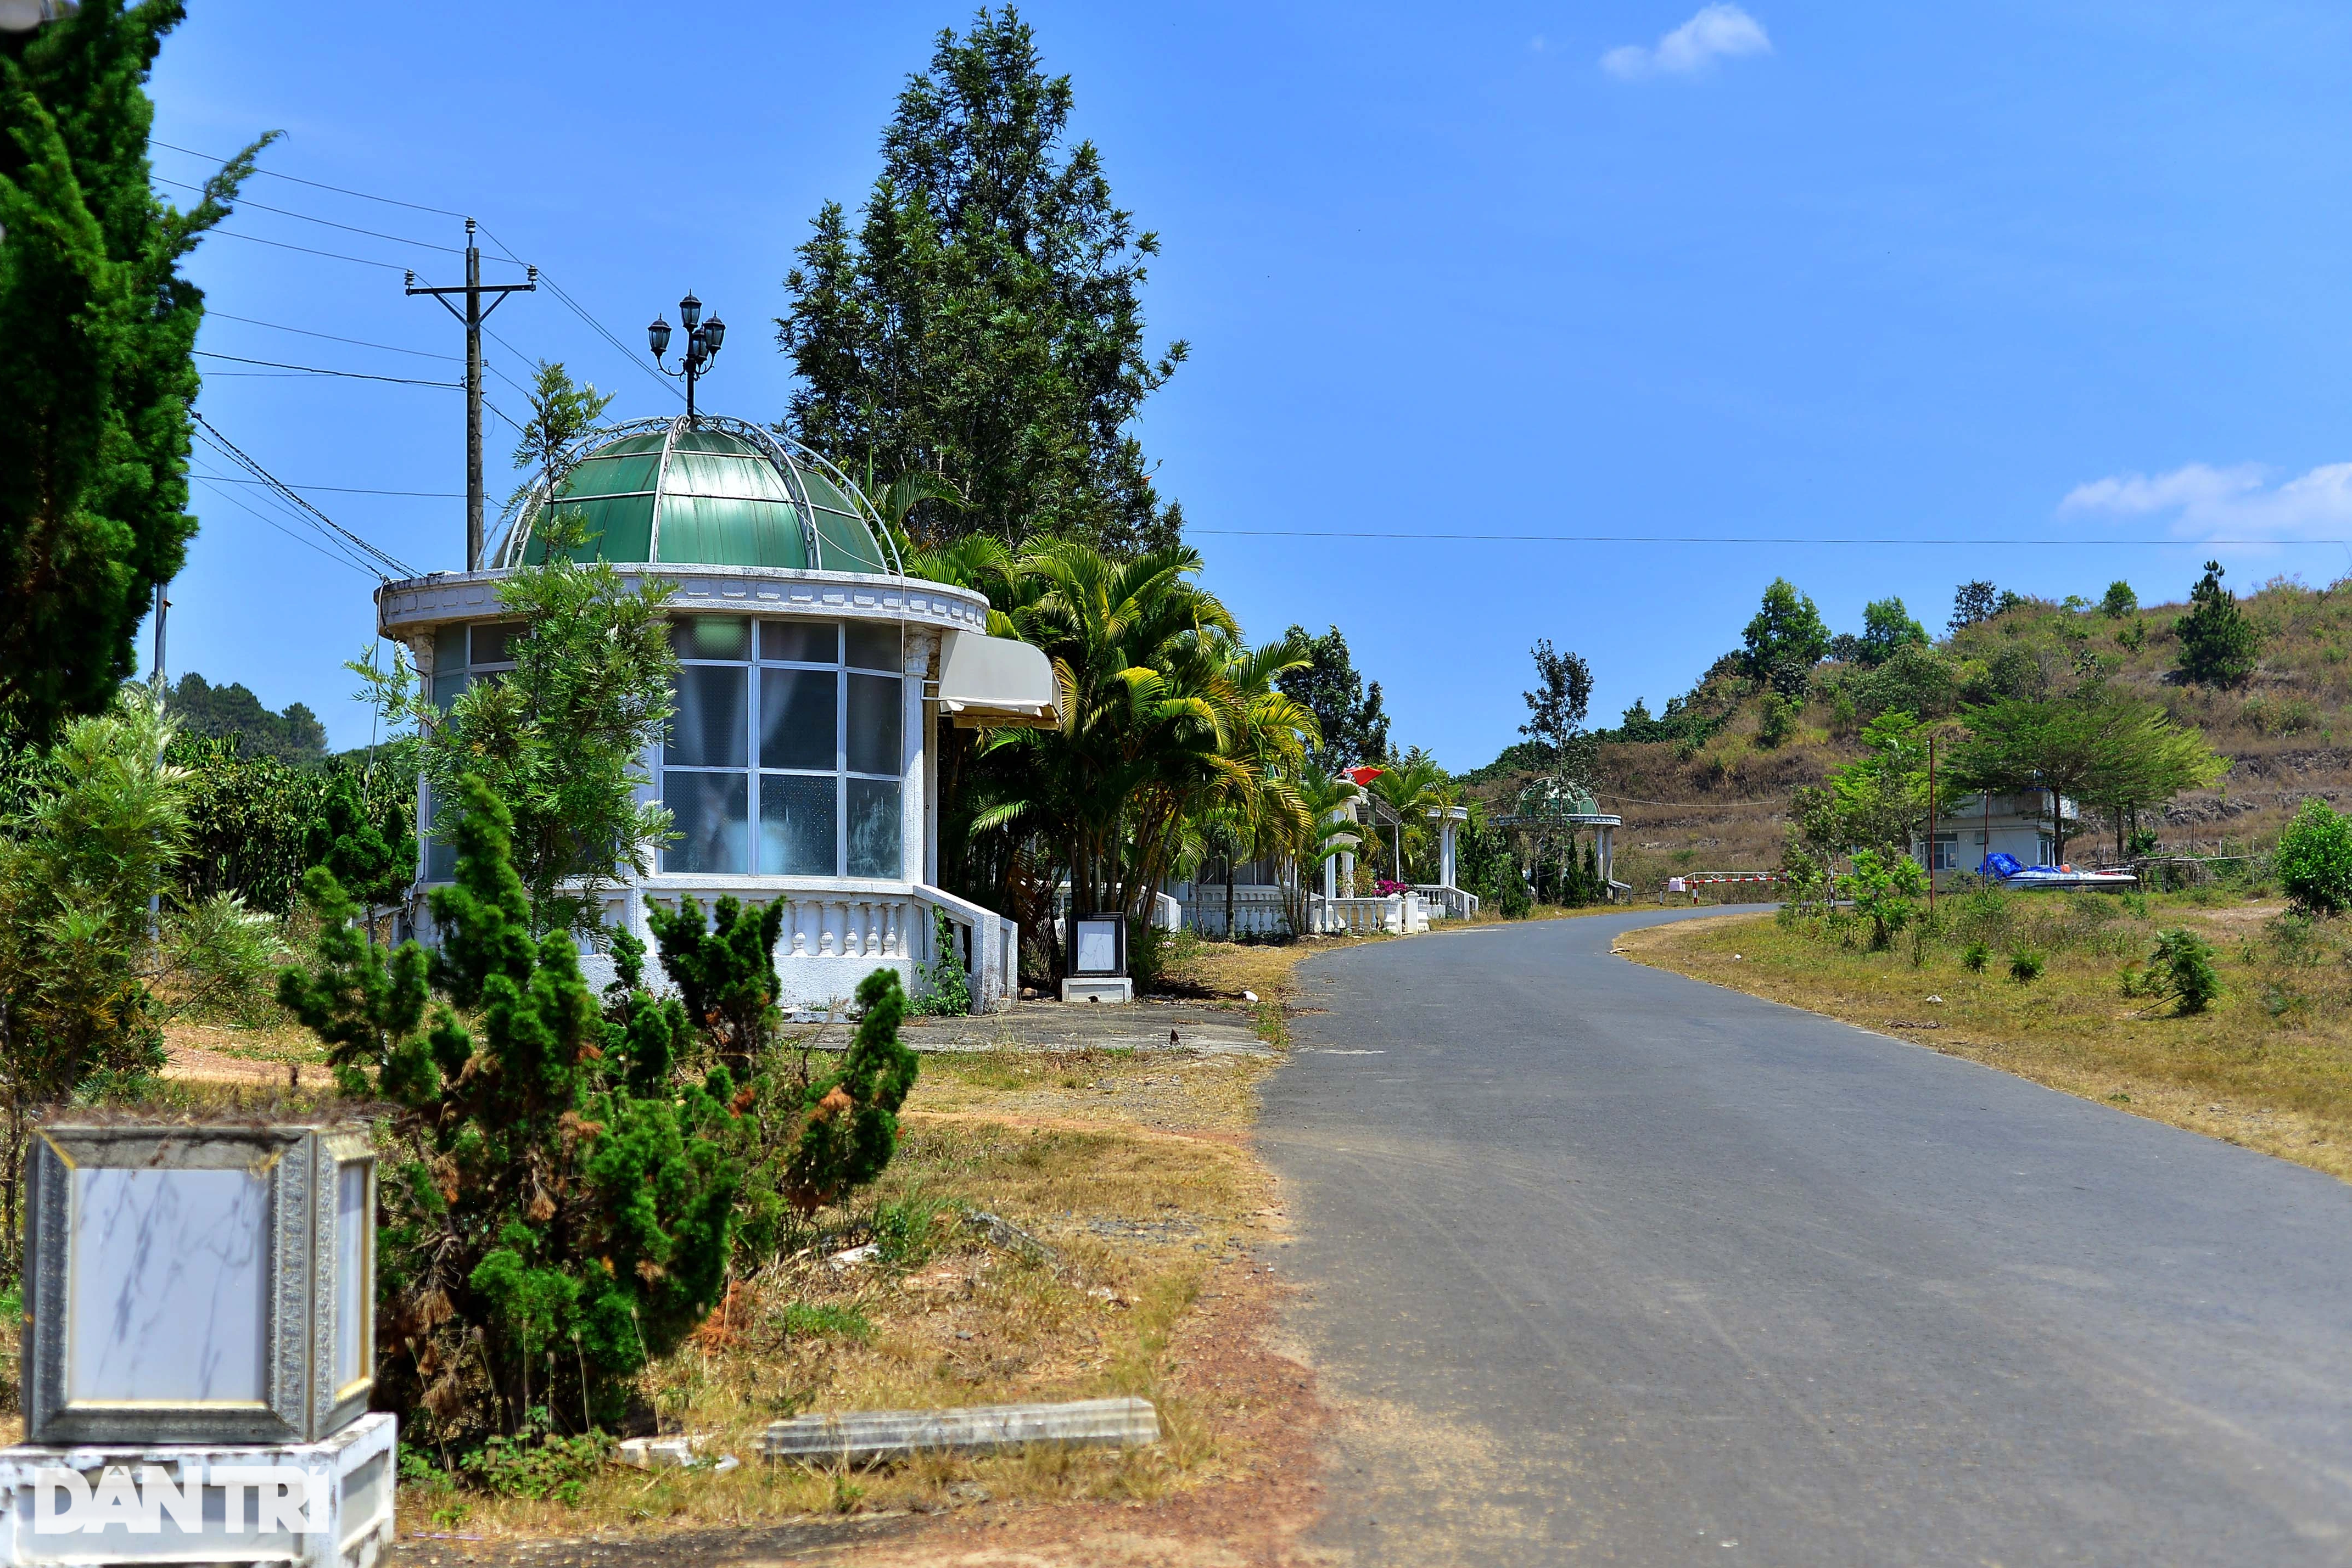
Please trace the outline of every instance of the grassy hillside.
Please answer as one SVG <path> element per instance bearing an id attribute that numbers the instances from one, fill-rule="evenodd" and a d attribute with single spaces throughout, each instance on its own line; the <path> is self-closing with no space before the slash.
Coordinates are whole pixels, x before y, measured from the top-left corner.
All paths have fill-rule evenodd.
<path id="1" fill-rule="evenodd" d="M 1604 739 L 1599 760 L 1603 808 L 1621 812 L 1620 877 L 1645 891 L 1674 870 L 1767 868 L 1778 862 L 1790 791 L 1857 754 L 1860 728 L 1879 712 L 1898 706 L 1929 717 L 1956 713 L 1971 702 L 2063 692 L 2095 668 L 2119 688 L 2162 703 L 2177 721 L 2196 726 L 2233 764 L 2216 788 L 2182 796 L 2159 821 L 2148 821 L 2170 851 L 2211 853 L 2272 844 L 2301 799 L 2316 795 L 2341 806 L 2352 791 L 2352 578 L 2319 590 L 2280 577 L 2240 601 L 2263 637 L 2258 668 L 2242 688 L 2221 689 L 2179 684 L 2171 677 L 2179 648 L 2173 626 L 2185 603 L 2153 604 L 2118 616 L 2076 598 L 2063 604 L 2027 600 L 1922 648 L 1904 650 L 1874 668 L 1830 660 L 1816 667 L 1801 705 L 1780 718 L 1783 738 L 1770 736 L 1767 697 L 1722 665 L 1675 705 L 1686 734 L 1676 740 Z M 1508 753 L 1472 777 L 1475 795 L 1507 802 L 1529 773 Z"/>

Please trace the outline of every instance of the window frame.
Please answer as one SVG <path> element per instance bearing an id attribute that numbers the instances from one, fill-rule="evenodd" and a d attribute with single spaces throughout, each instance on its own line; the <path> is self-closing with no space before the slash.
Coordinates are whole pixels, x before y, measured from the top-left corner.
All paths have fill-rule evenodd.
<path id="1" fill-rule="evenodd" d="M 669 773 L 730 774 L 741 780 L 747 826 L 744 869 L 731 872 L 673 871 L 669 864 L 670 847 L 661 849 L 661 875 L 688 876 L 809 877 L 830 880 L 908 881 L 904 810 L 907 767 L 906 676 L 902 651 L 897 669 L 851 663 L 851 626 L 864 624 L 848 617 L 822 620 L 743 615 L 750 628 L 748 656 L 740 659 L 679 657 L 680 667 L 719 667 L 749 671 L 745 707 L 745 767 L 670 766 L 665 759 L 656 770 L 659 797 L 667 802 Z M 761 812 L 763 779 L 770 778 L 824 778 L 832 781 L 834 816 L 833 869 L 826 872 L 791 872 L 764 866 Z M 769 673 L 830 674 L 834 679 L 834 764 L 829 768 L 767 765 L 762 751 L 766 680 Z M 852 780 L 890 784 L 898 813 L 897 863 L 885 874 L 852 872 L 850 798 Z M 886 773 L 851 767 L 850 733 L 852 678 L 863 677 L 890 681 L 892 727 L 896 733 L 896 769 Z M 764 628 L 772 625 L 809 630 L 823 626 L 833 630 L 832 661 L 766 657 Z M 889 626 L 903 651 L 904 626 Z"/>

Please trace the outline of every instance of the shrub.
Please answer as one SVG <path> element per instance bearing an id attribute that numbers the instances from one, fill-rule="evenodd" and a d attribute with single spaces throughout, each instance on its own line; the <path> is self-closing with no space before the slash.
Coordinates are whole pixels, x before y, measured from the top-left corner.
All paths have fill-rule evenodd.
<path id="1" fill-rule="evenodd" d="M 909 1005 L 909 1013 L 924 1016 L 961 1016 L 971 1014 L 973 1000 L 968 974 L 957 951 L 954 929 L 944 910 L 934 909 L 934 961 L 921 969 L 922 985 Z"/>
<path id="2" fill-rule="evenodd" d="M 1853 901 L 1855 912 L 1872 923 L 1871 950 L 1885 951 L 1895 935 L 1908 925 L 1917 911 L 1916 899 L 1927 890 L 1926 876 L 1916 862 L 1905 856 L 1885 857 L 1871 849 L 1854 854 L 1852 872 L 1837 879 L 1839 894 Z"/>
<path id="3" fill-rule="evenodd" d="M 2136 593 L 2126 580 L 2116 580 L 2110 584 L 2101 602 L 2100 608 L 2108 617 L 2119 619 L 2138 610 L 2138 604 Z"/>
<path id="4" fill-rule="evenodd" d="M 364 942 L 355 905 L 323 867 L 310 871 L 305 889 L 322 923 L 315 966 L 280 973 L 279 999 L 324 1042 L 346 1092 L 389 1100 L 378 1245 L 383 1331 L 385 1397 L 429 1414 L 436 1438 L 527 1435 L 535 1405 L 621 1410 L 634 1375 L 698 1323 L 720 1297 L 740 1172 L 727 1152 L 740 1138 L 732 1084 L 722 1068 L 701 1085 L 668 1082 L 683 1016 L 639 992 L 601 1016 L 566 931 L 534 939 L 529 897 L 510 861 L 506 809 L 478 778 L 467 776 L 456 827 L 457 882 L 431 895 L 444 946 L 430 957 L 413 941 L 391 954 Z M 486 1451 L 477 1478 L 488 1486 L 544 1462 L 518 1449 L 499 1459 Z"/>
<path id="5" fill-rule="evenodd" d="M 1989 947 L 1982 941 L 1969 942 L 1962 952 L 1960 963 L 1969 973 L 1981 973 L 1987 967 L 1990 954 Z"/>
<path id="6" fill-rule="evenodd" d="M 2185 1016 L 2202 1012 L 2221 992 L 2220 979 L 2211 961 L 2214 951 L 2209 942 L 2192 931 L 2181 929 L 2160 933 L 2149 960 L 2150 977 L 2155 983 L 2149 994 L 2174 999 L 2177 1014 Z"/>
<path id="7" fill-rule="evenodd" d="M 2306 800 L 2283 835 L 2272 865 L 2294 907 L 2312 913 L 2332 916 L 2352 906 L 2352 818 L 2339 814 L 2320 799 Z"/>
<path id="8" fill-rule="evenodd" d="M 1757 739 L 1759 746 L 1768 750 L 1776 749 L 1789 741 L 1795 732 L 1800 706 L 1777 690 L 1767 690 L 1759 702 L 1759 724 Z"/>
<path id="9" fill-rule="evenodd" d="M 2044 960 L 2037 954 L 2021 951 L 2011 955 L 2010 976 L 2020 984 L 2030 984 L 2042 977 L 2045 966 Z"/>

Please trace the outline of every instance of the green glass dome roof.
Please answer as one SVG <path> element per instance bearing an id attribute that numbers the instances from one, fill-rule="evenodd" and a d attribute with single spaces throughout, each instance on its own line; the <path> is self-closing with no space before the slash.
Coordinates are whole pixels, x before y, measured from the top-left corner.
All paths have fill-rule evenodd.
<path id="1" fill-rule="evenodd" d="M 900 564 L 872 507 L 845 476 L 817 455 L 760 426 L 724 417 L 639 421 L 592 436 L 560 460 L 554 478 L 552 515 L 580 519 L 587 538 L 569 552 L 577 560 L 604 559 L 618 563 L 742 566 L 898 575 Z M 499 568 L 538 563 L 547 554 L 540 526 L 551 510 L 545 484 L 536 487 L 491 563 Z"/>

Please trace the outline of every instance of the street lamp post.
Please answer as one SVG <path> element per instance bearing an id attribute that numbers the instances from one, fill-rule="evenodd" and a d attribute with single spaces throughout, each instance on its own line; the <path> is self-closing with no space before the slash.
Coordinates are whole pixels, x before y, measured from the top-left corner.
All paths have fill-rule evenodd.
<path id="1" fill-rule="evenodd" d="M 681 378 L 686 382 L 688 423 L 690 426 L 696 418 L 695 391 L 698 379 L 722 347 L 726 326 L 715 313 L 704 321 L 701 303 L 690 290 L 679 302 L 681 322 L 688 337 L 681 369 L 673 372 L 663 361 L 672 338 L 672 327 L 659 314 L 647 330 L 649 345 L 658 365 L 667 374 Z"/>

